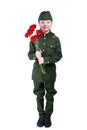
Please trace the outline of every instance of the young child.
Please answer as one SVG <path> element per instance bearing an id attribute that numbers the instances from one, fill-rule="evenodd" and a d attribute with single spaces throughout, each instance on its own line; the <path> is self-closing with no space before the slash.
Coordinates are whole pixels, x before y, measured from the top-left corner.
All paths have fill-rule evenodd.
<path id="1" fill-rule="evenodd" d="M 30 46 L 28 54 L 30 60 L 35 60 L 33 68 L 32 77 L 34 84 L 34 89 L 33 91 L 36 96 L 37 94 L 37 109 L 39 113 L 39 118 L 37 122 L 37 126 L 40 127 L 44 126 L 46 127 L 50 127 L 52 125 L 51 121 L 51 117 L 53 110 L 53 103 L 54 99 L 53 97 L 57 92 L 54 87 L 54 84 L 56 80 L 56 67 L 55 63 L 59 61 L 62 57 L 61 45 L 59 39 L 55 34 L 51 32 L 51 28 L 53 20 L 50 12 L 48 11 L 44 11 L 42 12 L 41 12 L 39 17 L 38 19 L 38 23 L 40 27 L 40 28 L 44 33 L 45 34 L 40 34 L 39 37 L 40 51 L 36 51 L 35 48 L 34 44 L 31 40 L 30 44 L 29 42 Z M 40 66 L 42 63 L 46 72 L 46 74 L 43 74 L 41 71 Z M 46 98 L 46 105 L 44 108 L 44 95 Z"/>

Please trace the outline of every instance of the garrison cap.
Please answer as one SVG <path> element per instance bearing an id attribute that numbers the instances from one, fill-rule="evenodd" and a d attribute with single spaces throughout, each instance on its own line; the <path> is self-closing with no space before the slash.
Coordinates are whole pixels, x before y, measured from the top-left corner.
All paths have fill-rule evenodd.
<path id="1" fill-rule="evenodd" d="M 53 21 L 50 11 L 45 11 L 41 12 L 39 16 L 38 21 L 41 20 L 49 20 Z"/>

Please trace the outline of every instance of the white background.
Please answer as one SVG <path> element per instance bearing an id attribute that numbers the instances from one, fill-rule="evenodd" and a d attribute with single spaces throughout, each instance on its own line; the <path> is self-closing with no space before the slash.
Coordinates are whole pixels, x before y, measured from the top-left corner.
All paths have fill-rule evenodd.
<path id="1" fill-rule="evenodd" d="M 31 79 L 31 75 L 32 71 L 33 61 L 29 61 L 27 55 L 29 48 L 29 39 L 25 38 L 24 35 L 30 24 L 38 24 L 37 20 L 39 15 L 41 11 L 46 10 L 50 10 L 54 20 L 53 24 L 52 31 L 56 33 L 57 36 L 59 36 L 61 42 L 63 57 L 61 61 L 57 63 L 57 80 L 55 86 L 58 93 L 55 97 L 54 112 L 52 118 L 53 126 L 49 129 L 54 130 L 87 130 L 87 47 L 87 9 L 86 0 L 43 0 L 45 1 L 37 0 L 7 0 L 1 0 L 0 3 L 0 130 L 19 130 L 40 129 L 36 126 L 36 122 L 38 118 L 38 114 L 36 108 L 36 98 L 33 94 L 33 83 Z M 45 129 L 44 127 L 41 129 Z"/>

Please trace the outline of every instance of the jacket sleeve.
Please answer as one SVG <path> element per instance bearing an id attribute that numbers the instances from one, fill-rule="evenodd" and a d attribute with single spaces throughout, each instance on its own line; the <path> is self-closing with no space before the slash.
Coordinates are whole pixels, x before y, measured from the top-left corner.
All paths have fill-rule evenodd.
<path id="1" fill-rule="evenodd" d="M 28 56 L 30 60 L 35 60 L 36 59 L 35 52 L 35 48 L 32 42 L 30 42 L 29 45 L 29 49 Z"/>
<path id="2" fill-rule="evenodd" d="M 59 38 L 56 38 L 56 45 L 57 43 L 54 53 L 51 55 L 47 55 L 49 56 L 44 57 L 44 62 L 45 64 L 54 63 L 58 62 L 62 57 L 61 43 L 60 42 Z"/>

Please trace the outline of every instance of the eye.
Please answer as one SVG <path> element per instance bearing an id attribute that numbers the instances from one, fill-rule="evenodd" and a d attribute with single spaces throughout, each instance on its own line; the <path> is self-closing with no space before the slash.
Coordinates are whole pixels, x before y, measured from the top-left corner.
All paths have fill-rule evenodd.
<path id="1" fill-rule="evenodd" d="M 50 21 L 47 21 L 48 24 L 50 24 Z"/>
<path id="2" fill-rule="evenodd" d="M 41 24 L 44 24 L 44 22 L 41 22 Z"/>

